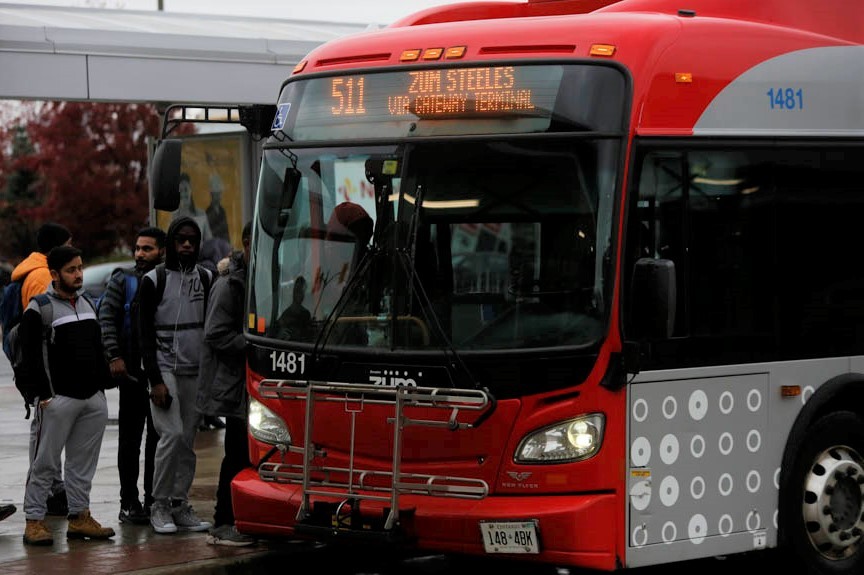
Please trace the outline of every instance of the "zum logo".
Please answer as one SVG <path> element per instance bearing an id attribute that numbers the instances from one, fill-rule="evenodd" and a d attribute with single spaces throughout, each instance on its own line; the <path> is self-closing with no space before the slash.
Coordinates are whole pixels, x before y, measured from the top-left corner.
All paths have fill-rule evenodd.
<path id="1" fill-rule="evenodd" d="M 369 382 L 374 385 L 378 386 L 393 387 L 417 387 L 417 381 L 413 378 L 408 378 L 409 372 L 407 371 L 401 372 L 395 369 L 386 369 L 382 370 L 369 370 Z M 417 372 L 417 379 L 422 379 L 422 372 Z"/>

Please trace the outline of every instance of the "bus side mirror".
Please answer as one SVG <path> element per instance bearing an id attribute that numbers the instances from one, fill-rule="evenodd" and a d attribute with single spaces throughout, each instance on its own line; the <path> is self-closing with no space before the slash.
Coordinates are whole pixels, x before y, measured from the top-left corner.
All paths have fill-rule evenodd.
<path id="1" fill-rule="evenodd" d="M 660 340 L 672 337 L 675 322 L 676 306 L 677 300 L 675 266 L 673 261 L 664 259 L 641 258 L 635 262 L 632 286 L 632 323 L 635 339 Z"/>
<path id="2" fill-rule="evenodd" d="M 181 152 L 182 144 L 181 140 L 171 139 L 166 139 L 159 142 L 153 157 L 150 178 L 150 188 L 154 209 L 165 211 L 175 211 L 179 206 L 180 201 L 179 188 L 179 182 L 181 170 Z"/>

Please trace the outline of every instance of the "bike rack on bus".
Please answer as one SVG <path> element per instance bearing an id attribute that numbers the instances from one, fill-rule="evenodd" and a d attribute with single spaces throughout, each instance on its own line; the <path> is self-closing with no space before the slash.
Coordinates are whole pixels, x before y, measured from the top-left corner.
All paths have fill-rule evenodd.
<path id="1" fill-rule="evenodd" d="M 354 501 L 364 500 L 389 502 L 390 506 L 383 529 L 389 531 L 399 524 L 399 499 L 401 495 L 411 494 L 470 499 L 482 499 L 488 495 L 489 485 L 481 479 L 449 476 L 406 473 L 401 473 L 402 435 L 406 426 L 419 426 L 443 428 L 455 431 L 474 428 L 474 424 L 458 419 L 463 412 L 476 412 L 488 409 L 491 402 L 486 391 L 427 387 L 384 387 L 373 385 L 312 381 L 264 379 L 257 388 L 263 398 L 305 401 L 305 433 L 303 446 L 289 446 L 286 450 L 303 455 L 301 464 L 264 462 L 258 467 L 261 480 L 282 483 L 303 484 L 302 502 L 297 514 L 298 522 L 309 518 L 312 511 L 309 496 L 346 497 L 337 508 L 337 513 L 347 502 L 352 508 Z M 354 456 L 356 419 L 364 404 L 393 405 L 394 415 L 386 419 L 393 427 L 392 471 L 356 469 Z M 326 459 L 326 452 L 316 448 L 312 441 L 315 405 L 318 401 L 343 403 L 350 416 L 350 439 L 347 468 L 316 464 L 315 459 Z M 406 415 L 406 408 L 433 408 L 451 411 L 447 419 L 414 419 Z M 333 475 L 347 476 L 347 481 L 334 480 Z M 386 480 L 384 485 L 372 483 L 375 479 Z"/>

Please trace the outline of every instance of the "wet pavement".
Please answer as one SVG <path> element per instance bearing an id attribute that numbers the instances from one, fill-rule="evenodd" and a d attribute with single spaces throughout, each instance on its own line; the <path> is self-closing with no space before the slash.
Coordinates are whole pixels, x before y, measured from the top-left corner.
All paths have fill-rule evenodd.
<path id="1" fill-rule="evenodd" d="M 30 420 L 25 420 L 23 402 L 13 383 L 11 369 L 5 357 L 0 353 L 0 503 L 14 503 L 19 511 L 0 523 L 0 572 L 4 575 L 79 573 L 90 575 L 125 573 L 237 573 L 237 567 L 265 560 L 278 552 L 266 542 L 247 548 L 231 548 L 208 545 L 205 541 L 206 533 L 155 534 L 150 527 L 121 524 L 118 519 L 119 505 L 119 484 L 116 463 L 118 440 L 117 417 L 118 393 L 116 389 L 107 391 L 109 418 L 91 494 L 91 513 L 102 525 L 112 527 L 117 535 L 110 541 L 66 541 L 66 518 L 50 516 L 45 520 L 54 533 L 54 544 L 50 547 L 25 546 L 22 539 L 25 523 L 23 508 L 24 487 L 28 466 L 28 443 Z M 199 432 L 196 442 L 197 470 L 189 500 L 201 518 L 211 522 L 219 468 L 221 461 L 223 431 Z M 143 494 L 142 478 L 139 482 L 139 490 Z"/>

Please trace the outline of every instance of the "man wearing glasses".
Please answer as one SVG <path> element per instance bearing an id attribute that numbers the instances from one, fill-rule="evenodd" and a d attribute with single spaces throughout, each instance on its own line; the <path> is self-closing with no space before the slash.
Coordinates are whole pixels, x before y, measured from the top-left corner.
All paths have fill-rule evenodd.
<path id="1" fill-rule="evenodd" d="M 201 231 L 193 218 L 181 217 L 172 222 L 167 233 L 165 261 L 143 277 L 140 286 L 140 340 L 143 365 L 150 388 L 152 421 L 159 436 L 154 462 L 153 503 L 150 512 L 150 524 L 156 533 L 171 534 L 181 531 L 207 531 L 212 525 L 198 518 L 187 499 L 194 478 L 196 463 L 194 446 L 198 417 L 196 407 L 197 385 L 207 299 L 211 282 L 211 272 L 197 264 L 201 242 Z"/>

